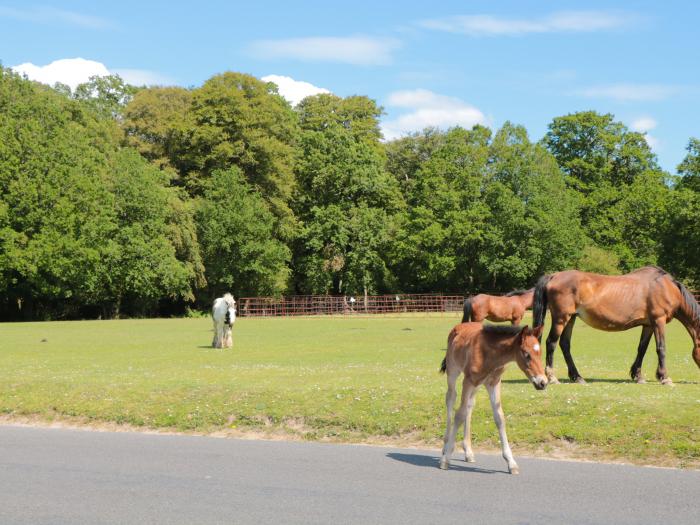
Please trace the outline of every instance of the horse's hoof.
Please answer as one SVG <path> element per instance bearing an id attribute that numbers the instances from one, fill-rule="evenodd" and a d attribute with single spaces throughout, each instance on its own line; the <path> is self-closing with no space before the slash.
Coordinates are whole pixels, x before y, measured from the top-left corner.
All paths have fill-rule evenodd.
<path id="1" fill-rule="evenodd" d="M 441 470 L 447 470 L 449 467 L 449 461 L 444 457 L 442 458 L 441 458 L 439 466 Z"/>
<path id="2" fill-rule="evenodd" d="M 648 382 L 642 377 L 637 377 L 635 380 L 637 384 L 645 384 Z"/>
<path id="3" fill-rule="evenodd" d="M 574 380 L 573 382 L 583 385 L 587 384 L 587 383 L 584 378 L 583 378 L 579 376 L 579 377 Z"/>
<path id="4" fill-rule="evenodd" d="M 475 457 L 472 453 L 472 455 L 465 455 L 465 461 L 468 463 L 475 463 Z"/>
<path id="5" fill-rule="evenodd" d="M 661 380 L 661 384 L 667 386 L 674 386 L 673 382 L 672 382 L 671 378 L 668 377 Z"/>
<path id="6" fill-rule="evenodd" d="M 509 473 L 513 475 L 518 475 L 519 473 L 519 469 L 517 465 L 513 467 L 509 467 Z"/>
<path id="7" fill-rule="evenodd" d="M 556 377 L 556 376 L 551 375 L 553 376 L 548 376 L 548 383 L 549 385 L 560 384 L 559 380 Z"/>

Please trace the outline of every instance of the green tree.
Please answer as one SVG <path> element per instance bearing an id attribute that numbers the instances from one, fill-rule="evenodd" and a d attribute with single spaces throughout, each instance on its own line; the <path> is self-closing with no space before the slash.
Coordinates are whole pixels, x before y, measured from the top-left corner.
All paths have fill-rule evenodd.
<path id="1" fill-rule="evenodd" d="M 305 98 L 298 106 L 302 131 L 297 172 L 298 187 L 295 198 L 295 209 L 304 226 L 297 244 L 295 267 L 302 269 L 296 280 L 301 290 L 316 293 L 368 293 L 382 289 L 390 279 L 385 260 L 386 247 L 392 232 L 393 216 L 403 206 L 396 182 L 384 169 L 385 159 L 379 140 L 380 136 L 377 119 L 381 111 L 372 101 L 363 97 L 340 98 L 333 95 L 319 95 Z"/>
<path id="2" fill-rule="evenodd" d="M 210 295 L 215 295 L 227 291 L 233 292 L 235 296 L 248 295 L 277 295 L 286 288 L 289 275 L 288 262 L 290 258 L 290 252 L 286 245 L 273 237 L 275 219 L 258 190 L 251 185 L 237 167 L 227 170 L 215 171 L 205 184 L 202 197 L 198 199 L 196 216 L 198 235 L 205 266 Z"/>
<path id="3" fill-rule="evenodd" d="M 552 152 L 567 177 L 567 184 L 579 194 L 582 225 L 592 245 L 607 252 L 612 252 L 619 261 L 621 271 L 630 271 L 642 265 L 656 263 L 659 246 L 658 226 L 662 223 L 669 195 L 664 173 L 659 168 L 655 156 L 650 149 L 643 134 L 631 131 L 610 114 L 601 115 L 591 110 L 554 118 L 542 143 Z"/>
<path id="4" fill-rule="evenodd" d="M 125 107 L 131 100 L 139 89 L 124 82 L 120 76 L 116 75 L 110 75 L 108 76 L 91 76 L 87 82 L 78 85 L 72 95 L 77 100 L 79 100 L 92 107 L 98 114 L 111 118 L 120 118 Z"/>

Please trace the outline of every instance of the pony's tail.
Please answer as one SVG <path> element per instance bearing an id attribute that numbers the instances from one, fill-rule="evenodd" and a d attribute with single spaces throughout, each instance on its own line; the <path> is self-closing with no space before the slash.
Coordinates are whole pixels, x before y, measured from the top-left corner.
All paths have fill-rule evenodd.
<path id="1" fill-rule="evenodd" d="M 472 311 L 472 297 L 469 297 L 464 301 L 462 323 L 471 321 Z"/>
<path id="2" fill-rule="evenodd" d="M 552 275 L 543 275 L 538 281 L 535 287 L 533 302 L 533 327 L 538 327 L 544 325 L 547 307 L 547 285 L 552 278 Z"/>
<path id="3" fill-rule="evenodd" d="M 442 362 L 441 365 L 439 372 L 442 374 L 446 373 L 447 365 L 446 361 L 446 357 L 445 357 Z"/>

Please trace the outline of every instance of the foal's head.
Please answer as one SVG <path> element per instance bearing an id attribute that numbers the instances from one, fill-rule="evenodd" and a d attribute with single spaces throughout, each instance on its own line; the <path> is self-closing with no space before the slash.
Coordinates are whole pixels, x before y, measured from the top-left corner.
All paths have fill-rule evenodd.
<path id="1" fill-rule="evenodd" d="M 532 383 L 536 389 L 541 390 L 545 388 L 548 383 L 542 361 L 542 355 L 539 340 L 544 326 L 540 326 L 534 329 L 530 329 L 529 326 L 525 326 L 520 332 L 516 339 L 515 343 L 517 347 L 516 356 L 516 361 L 518 365 Z"/>

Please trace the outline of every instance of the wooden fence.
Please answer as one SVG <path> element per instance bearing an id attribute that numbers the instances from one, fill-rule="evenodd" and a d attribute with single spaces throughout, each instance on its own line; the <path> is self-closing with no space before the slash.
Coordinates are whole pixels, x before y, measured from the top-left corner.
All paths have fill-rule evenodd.
<path id="1" fill-rule="evenodd" d="M 241 317 L 271 317 L 304 316 L 361 316 L 384 315 L 396 316 L 422 314 L 441 314 L 453 316 L 462 312 L 463 302 L 467 296 L 461 295 L 423 294 L 391 294 L 389 295 L 374 295 L 366 297 L 358 296 L 317 295 L 276 297 L 245 297 L 237 300 L 237 315 Z M 694 295 L 700 303 L 700 291 L 694 291 Z M 501 295 L 501 292 L 488 292 L 494 295 Z"/>
<path id="2" fill-rule="evenodd" d="M 358 296 L 342 296 L 320 295 L 277 297 L 245 297 L 237 300 L 237 315 L 243 317 L 296 316 L 312 316 L 323 315 L 348 316 L 395 315 L 423 313 L 455 314 L 462 311 L 465 296 L 459 295 L 416 294 L 394 294 L 388 295 Z"/>

